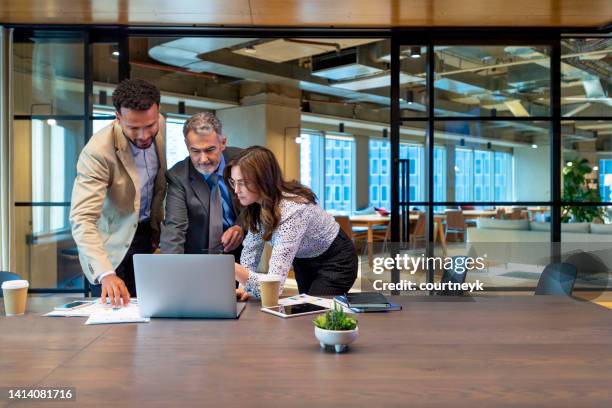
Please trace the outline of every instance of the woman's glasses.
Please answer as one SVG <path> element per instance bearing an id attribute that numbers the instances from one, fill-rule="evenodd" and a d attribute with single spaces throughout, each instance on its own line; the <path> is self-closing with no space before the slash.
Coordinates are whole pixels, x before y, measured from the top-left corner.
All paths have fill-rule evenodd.
<path id="1" fill-rule="evenodd" d="M 251 185 L 251 181 L 245 179 L 239 180 L 235 180 L 231 178 L 228 180 L 231 188 L 234 189 L 238 186 L 239 187 L 242 189 L 243 188 L 247 188 Z"/>

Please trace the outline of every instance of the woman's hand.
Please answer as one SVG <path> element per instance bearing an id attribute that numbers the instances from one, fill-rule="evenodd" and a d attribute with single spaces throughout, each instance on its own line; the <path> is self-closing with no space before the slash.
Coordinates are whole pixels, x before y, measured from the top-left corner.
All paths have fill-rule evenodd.
<path id="1" fill-rule="evenodd" d="M 248 300 L 249 296 L 248 292 L 242 288 L 237 288 L 236 290 L 236 294 L 237 300 L 243 302 Z"/>
<path id="2" fill-rule="evenodd" d="M 241 265 L 237 263 L 235 263 L 235 279 L 240 283 L 244 285 L 248 279 L 249 275 L 249 271 Z"/>

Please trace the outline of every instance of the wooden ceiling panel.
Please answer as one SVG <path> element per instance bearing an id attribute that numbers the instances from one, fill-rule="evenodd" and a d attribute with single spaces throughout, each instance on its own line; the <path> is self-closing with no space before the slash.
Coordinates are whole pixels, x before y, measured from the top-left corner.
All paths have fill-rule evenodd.
<path id="1" fill-rule="evenodd" d="M 192 25 L 266 26 L 323 27 L 329 26 L 344 27 L 459 27 L 508 26 L 574 27 L 601 27 L 612 22 L 612 0 L 387 0 L 103 0 L 0 0 L 0 23 L 49 24 L 61 24 Z"/>

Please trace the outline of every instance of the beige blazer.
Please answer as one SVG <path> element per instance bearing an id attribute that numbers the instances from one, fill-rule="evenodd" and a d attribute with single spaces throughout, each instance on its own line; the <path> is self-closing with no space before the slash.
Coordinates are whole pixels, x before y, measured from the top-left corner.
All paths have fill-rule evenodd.
<path id="1" fill-rule="evenodd" d="M 93 136 L 81 152 L 77 165 L 77 173 L 73 188 L 70 215 L 73 237 L 78 247 L 80 263 L 85 275 L 91 283 L 98 283 L 97 278 L 100 274 L 116 269 L 123 259 L 133 239 L 139 221 L 140 201 L 140 184 L 138 174 L 127 139 L 123 134 L 119 123 L 116 119 L 112 124 L 102 129 Z M 165 119 L 160 115 L 159 132 L 154 141 L 159 161 L 159 169 L 156 176 L 151 211 L 151 224 L 154 234 L 159 234 L 160 224 L 163 219 L 163 203 L 166 187 L 165 173 L 166 169 L 165 146 Z"/>

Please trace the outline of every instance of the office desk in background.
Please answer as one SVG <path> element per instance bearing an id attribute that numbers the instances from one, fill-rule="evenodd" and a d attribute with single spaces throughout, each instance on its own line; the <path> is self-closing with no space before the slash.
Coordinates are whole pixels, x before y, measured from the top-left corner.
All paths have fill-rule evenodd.
<path id="1" fill-rule="evenodd" d="M 373 249 L 374 235 L 373 231 L 375 226 L 388 226 L 390 222 L 390 216 L 383 216 L 376 214 L 369 214 L 365 215 L 354 215 L 349 217 L 352 225 L 358 227 L 367 227 L 367 248 L 369 265 L 372 266 L 373 262 Z M 444 257 L 447 252 L 447 247 L 443 224 L 444 216 L 436 214 L 434 217 L 434 242 L 440 242 Z M 410 214 L 409 218 L 410 224 L 416 224 L 418 218 L 418 214 Z"/>
<path id="2" fill-rule="evenodd" d="M 612 311 L 594 304 L 570 299 L 540 296 L 457 298 L 405 296 L 392 299 L 405 305 L 402 312 L 357 315 L 361 335 L 348 353 L 340 354 L 321 351 L 313 335 L 312 316 L 284 319 L 260 312 L 258 303 L 251 302 L 239 320 L 206 320 L 152 319 L 151 323 L 97 326 L 83 326 L 85 318 L 51 318 L 38 316 L 66 298 L 29 298 L 29 313 L 24 317 L 0 318 L 0 385 L 19 387 L 76 387 L 77 406 L 176 406 L 359 407 L 363 406 L 468 407 L 602 407 L 611 405 L 610 383 L 612 379 Z M 68 403 L 45 402 L 44 406 L 73 406 Z"/>

